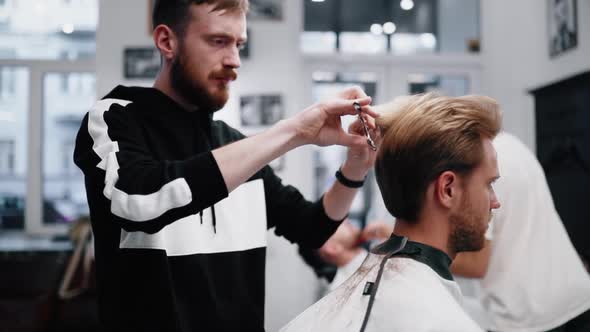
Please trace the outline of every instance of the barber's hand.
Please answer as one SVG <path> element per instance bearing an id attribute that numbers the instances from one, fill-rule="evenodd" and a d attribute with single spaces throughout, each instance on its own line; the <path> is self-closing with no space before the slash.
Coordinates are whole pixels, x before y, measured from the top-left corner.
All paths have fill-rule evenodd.
<path id="1" fill-rule="evenodd" d="M 371 98 L 367 96 L 359 87 L 343 90 L 335 99 L 314 104 L 292 118 L 288 120 L 295 127 L 297 138 L 301 144 L 315 144 L 321 146 L 326 146 L 335 144 L 352 147 L 360 147 L 366 144 L 366 140 L 363 136 L 356 133 L 346 133 L 343 129 L 341 123 L 341 116 L 348 115 L 356 115 L 357 113 L 352 102 L 358 102 L 361 106 L 363 114 L 368 115 L 367 118 L 373 118 L 379 115 L 370 108 Z"/>
<path id="2" fill-rule="evenodd" d="M 370 222 L 362 231 L 355 227 L 346 219 L 339 227 L 337 231 L 333 234 L 319 250 L 319 254 L 322 259 L 329 263 L 340 267 L 346 265 L 351 261 L 359 254 L 363 253 L 364 249 L 361 246 L 364 242 L 374 240 L 380 243 L 388 239 L 393 231 L 393 225 L 379 221 Z"/>
<path id="3" fill-rule="evenodd" d="M 359 254 L 363 252 L 362 248 L 358 247 L 357 242 L 361 235 L 361 231 L 347 220 L 345 220 L 339 227 L 338 229 L 326 242 L 318 251 L 321 258 L 328 263 L 341 267 L 347 264 L 351 261 Z"/>
<path id="4" fill-rule="evenodd" d="M 363 242 L 375 240 L 380 243 L 388 239 L 391 235 L 393 231 L 394 227 L 392 224 L 387 223 L 380 221 L 372 221 L 367 224 L 360 234 L 360 238 L 359 242 L 363 243 Z"/>

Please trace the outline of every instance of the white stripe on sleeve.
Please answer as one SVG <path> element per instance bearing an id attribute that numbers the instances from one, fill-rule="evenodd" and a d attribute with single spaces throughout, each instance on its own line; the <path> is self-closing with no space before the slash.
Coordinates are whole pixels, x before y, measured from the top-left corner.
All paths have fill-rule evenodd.
<path id="1" fill-rule="evenodd" d="M 110 138 L 108 134 L 108 126 L 104 119 L 104 113 L 108 111 L 113 104 L 124 106 L 129 105 L 130 101 L 115 99 L 105 99 L 97 102 L 89 112 L 88 123 L 88 130 L 93 142 L 93 149 L 101 160 L 96 166 L 105 171 L 105 185 L 103 193 L 111 202 L 111 212 L 122 218 L 133 221 L 146 221 L 159 217 L 168 210 L 184 206 L 192 201 L 192 193 L 185 179 L 180 177 L 164 185 L 156 192 L 144 195 L 136 194 L 130 195 L 116 188 L 115 185 L 119 178 L 118 173 L 119 165 L 116 154 L 119 150 L 118 143 Z"/>

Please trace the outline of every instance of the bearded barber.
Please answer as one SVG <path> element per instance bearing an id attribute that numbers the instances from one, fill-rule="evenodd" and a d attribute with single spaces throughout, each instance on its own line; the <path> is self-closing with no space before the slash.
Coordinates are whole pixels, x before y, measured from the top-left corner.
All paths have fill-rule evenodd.
<path id="1" fill-rule="evenodd" d="M 153 39 L 162 56 L 162 67 L 152 88 L 117 86 L 91 109 L 85 117 L 77 137 L 74 160 L 84 173 L 95 241 L 100 321 L 106 331 L 264 331 L 264 306 L 266 229 L 275 228 L 275 233 L 303 246 L 318 248 L 333 234 L 347 214 L 357 189 L 341 183 L 362 182 L 376 155 L 368 147 L 358 122 L 348 134 L 341 129 L 340 116 L 357 114 L 352 102 L 359 103 L 369 128 L 374 128 L 374 114 L 369 105 L 372 100 L 359 89 L 344 90 L 336 99 L 312 105 L 293 117 L 279 122 L 263 133 L 248 138 L 221 121 L 213 121 L 211 116 L 227 102 L 230 83 L 235 80 L 240 66 L 239 49 L 246 41 L 246 24 L 247 0 L 220 1 L 156 0 L 153 16 L 154 26 Z M 307 202 L 296 188 L 284 185 L 267 164 L 288 151 L 305 144 L 328 145 L 336 144 L 349 146 L 348 158 L 341 168 L 342 176 L 349 181 L 337 182 L 316 202 Z"/>

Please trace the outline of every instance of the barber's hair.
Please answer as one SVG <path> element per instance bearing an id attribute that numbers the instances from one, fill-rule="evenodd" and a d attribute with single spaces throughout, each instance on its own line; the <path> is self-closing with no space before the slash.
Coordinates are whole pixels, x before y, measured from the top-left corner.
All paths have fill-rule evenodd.
<path id="1" fill-rule="evenodd" d="M 377 181 L 387 210 L 395 217 L 410 222 L 416 222 L 422 209 L 428 185 L 444 171 L 453 171 L 461 175 L 468 175 L 483 160 L 483 151 L 482 138 L 494 138 L 501 129 L 502 116 L 496 101 L 489 97 L 481 96 L 446 97 L 432 93 L 400 97 L 390 103 L 374 107 L 381 115 L 376 121 L 382 135 L 382 141 L 380 145 L 375 166 Z"/>
<path id="2" fill-rule="evenodd" d="M 245 13 L 248 11 L 249 4 L 249 0 L 156 0 L 155 3 L 152 14 L 152 28 L 155 29 L 158 25 L 162 24 L 166 25 L 172 29 L 172 31 L 181 37 L 183 37 L 185 33 L 191 17 L 190 10 L 191 4 L 199 5 L 206 4 L 213 5 L 212 11 L 241 11 Z"/>

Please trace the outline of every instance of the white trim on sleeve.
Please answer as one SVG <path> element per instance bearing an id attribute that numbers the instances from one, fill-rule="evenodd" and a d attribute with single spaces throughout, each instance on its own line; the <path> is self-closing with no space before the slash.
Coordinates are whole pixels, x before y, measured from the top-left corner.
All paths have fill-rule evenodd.
<path id="1" fill-rule="evenodd" d="M 180 177 L 164 185 L 156 192 L 144 195 L 136 194 L 130 195 L 116 188 L 115 185 L 119 178 L 118 173 L 119 165 L 116 153 L 120 150 L 117 141 L 112 141 L 108 134 L 108 126 L 104 118 L 104 113 L 108 111 L 114 103 L 124 107 L 132 102 L 118 99 L 105 99 L 97 102 L 89 112 L 88 121 L 88 130 L 93 142 L 93 149 L 100 158 L 97 167 L 105 171 L 105 185 L 103 193 L 111 202 L 111 212 L 118 217 L 133 221 L 145 221 L 157 218 L 169 210 L 189 204 L 192 200 L 192 193 L 185 179 Z"/>

